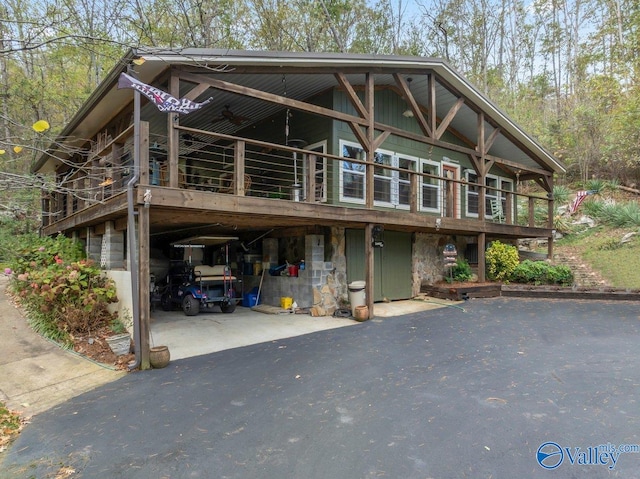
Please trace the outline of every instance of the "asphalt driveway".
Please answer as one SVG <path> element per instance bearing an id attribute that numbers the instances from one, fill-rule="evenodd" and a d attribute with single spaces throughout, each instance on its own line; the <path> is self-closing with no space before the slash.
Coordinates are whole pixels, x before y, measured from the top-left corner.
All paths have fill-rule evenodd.
<path id="1" fill-rule="evenodd" d="M 640 339 L 639 302 L 532 300 L 498 298 L 470 301 L 463 305 L 367 322 L 352 326 L 175 361 L 165 369 L 134 373 L 76 398 L 34 418 L 5 455 L 0 475 L 9 478 L 53 478 L 65 468 L 71 475 L 58 477 L 106 478 L 427 478 L 640 477 L 640 454 L 634 446 L 640 444 Z M 620 454 L 617 446 L 628 445 Z"/>

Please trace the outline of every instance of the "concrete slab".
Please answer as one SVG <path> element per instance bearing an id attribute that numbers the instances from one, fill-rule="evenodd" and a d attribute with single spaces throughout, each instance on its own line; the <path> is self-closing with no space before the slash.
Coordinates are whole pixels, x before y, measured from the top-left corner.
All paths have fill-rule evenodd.
<path id="1" fill-rule="evenodd" d="M 239 306 L 233 313 L 227 314 L 220 312 L 218 308 L 213 308 L 211 312 L 202 312 L 198 315 L 189 317 L 178 311 L 173 312 L 157 311 L 152 313 L 151 338 L 153 344 L 168 346 L 172 359 L 181 359 L 244 346 L 312 333 L 319 331 L 359 324 L 351 318 L 313 317 L 307 314 L 267 314 Z"/>
<path id="2" fill-rule="evenodd" d="M 353 318 L 313 317 L 307 314 L 267 314 L 238 306 L 234 312 L 229 314 L 222 313 L 218 307 L 191 317 L 187 316 L 181 311 L 156 311 L 151 313 L 151 345 L 168 345 L 172 360 L 181 359 L 254 344 L 303 335 L 315 332 L 359 324 Z M 422 296 L 414 300 L 398 301 L 374 304 L 374 317 L 391 317 L 454 305 L 455 302 L 434 299 Z"/>

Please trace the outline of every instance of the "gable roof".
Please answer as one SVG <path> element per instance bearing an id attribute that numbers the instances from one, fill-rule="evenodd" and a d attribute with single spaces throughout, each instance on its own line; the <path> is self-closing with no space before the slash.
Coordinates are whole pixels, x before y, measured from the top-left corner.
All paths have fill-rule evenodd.
<path id="1" fill-rule="evenodd" d="M 306 53 L 247 51 L 190 48 L 177 50 L 149 49 L 131 49 L 116 65 L 59 135 L 58 142 L 78 147 L 92 137 L 131 102 L 131 91 L 117 89 L 118 76 L 135 60 L 145 60 L 139 65 L 135 64 L 134 69 L 139 80 L 146 83 L 166 81 L 170 67 L 178 67 L 186 71 L 205 73 L 228 82 L 301 100 L 340 85 L 333 73 L 342 71 L 352 84 L 362 83 L 364 72 L 374 72 L 376 85 L 397 85 L 393 75 L 397 73 L 412 78 L 411 91 L 419 104 L 428 105 L 428 86 L 426 73 L 433 72 L 436 76 L 436 113 L 439 118 L 444 118 L 460 97 L 466 101 L 449 125 L 467 139 L 476 139 L 478 128 L 478 111 L 485 114 L 485 133 L 488 138 L 497 127 L 500 131 L 489 151 L 492 155 L 521 164 L 526 168 L 565 172 L 560 162 L 445 61 L 441 59 L 421 57 L 330 53 Z M 212 105 L 184 117 L 181 124 L 203 129 L 211 128 L 211 111 L 218 113 L 228 104 L 234 104 L 234 114 L 250 117 L 257 122 L 274 114 L 281 106 L 272 103 L 241 100 L 233 93 L 208 89 L 195 100 L 200 101 L 213 96 Z M 47 155 L 43 155 L 34 167 L 34 171 L 53 171 L 57 162 Z M 218 132 L 232 134 L 239 128 L 228 121 L 215 126 Z M 64 157 L 68 149 L 53 145 L 49 149 L 51 155 Z M 180 97 L 189 92 L 190 86 L 181 81 Z M 159 123 L 156 128 L 163 128 L 167 125 Z M 147 104 L 145 108 L 155 108 Z"/>

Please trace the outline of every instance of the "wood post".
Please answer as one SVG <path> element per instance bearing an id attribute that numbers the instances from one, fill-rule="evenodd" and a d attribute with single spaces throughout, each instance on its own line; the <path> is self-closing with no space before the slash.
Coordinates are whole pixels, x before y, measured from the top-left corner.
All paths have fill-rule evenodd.
<path id="1" fill-rule="evenodd" d="M 149 122 L 140 122 L 140 129 L 139 133 L 140 139 L 139 166 L 139 180 L 138 185 L 145 186 L 149 185 L 149 144 L 150 140 L 149 135 Z"/>
<path id="2" fill-rule="evenodd" d="M 478 236 L 478 281 L 482 282 L 486 281 L 486 259 L 485 255 L 486 241 L 486 233 L 479 233 Z"/>
<path id="3" fill-rule="evenodd" d="M 409 199 L 410 203 L 410 213 L 417 213 L 419 208 L 418 204 L 420 195 L 419 188 L 419 179 L 418 174 L 414 172 L 410 172 L 410 195 Z"/>
<path id="4" fill-rule="evenodd" d="M 150 319 L 150 286 L 149 239 L 149 207 L 140 206 L 138 209 L 138 242 L 139 302 L 140 334 L 140 369 L 150 369 L 149 353 L 150 347 L 149 341 Z"/>
<path id="5" fill-rule="evenodd" d="M 317 170 L 316 172 L 317 159 L 316 154 L 310 153 L 305 156 L 307 156 L 307 162 L 306 181 L 307 189 L 305 201 L 309 203 L 315 203 L 317 199 L 316 194 L 316 178 Z"/>
<path id="6" fill-rule="evenodd" d="M 246 195 L 245 187 L 245 142 L 240 140 L 235 142 L 234 159 L 234 188 L 233 195 L 244 196 Z"/>
<path id="7" fill-rule="evenodd" d="M 365 290 L 366 302 L 369 313 L 369 319 L 373 319 L 374 315 L 373 311 L 374 305 L 374 259 L 373 236 L 372 234 L 374 225 L 370 223 L 368 223 L 365 228 L 365 257 L 366 265 L 365 263 L 366 283 Z"/>
<path id="8" fill-rule="evenodd" d="M 179 131 L 174 126 L 179 126 L 179 115 L 176 113 L 168 113 L 167 118 L 167 128 L 168 142 L 167 149 L 169 168 L 169 186 L 173 188 L 179 188 Z M 177 70 L 172 69 L 169 81 L 169 93 L 176 98 L 180 98 L 179 89 L 180 78 Z"/>
<path id="9" fill-rule="evenodd" d="M 375 131 L 374 127 L 375 123 L 374 112 L 374 96 L 375 92 L 374 77 L 373 73 L 370 72 L 366 74 L 365 99 L 365 105 L 369 115 L 366 138 L 368 143 L 364 146 L 366 154 L 365 184 L 366 196 L 365 201 L 367 209 L 372 209 L 374 206 L 374 171 L 375 167 L 374 158 L 375 153 L 374 148 L 374 135 Z"/>
<path id="10" fill-rule="evenodd" d="M 531 228 L 535 226 L 535 198 L 530 196 L 528 200 L 529 201 L 528 206 L 528 224 Z"/>

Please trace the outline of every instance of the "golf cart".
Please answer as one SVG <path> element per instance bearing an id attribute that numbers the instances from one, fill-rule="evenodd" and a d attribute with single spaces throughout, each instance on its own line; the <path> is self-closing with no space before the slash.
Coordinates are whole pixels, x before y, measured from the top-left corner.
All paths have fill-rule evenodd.
<path id="1" fill-rule="evenodd" d="M 219 306 L 223 313 L 232 313 L 236 307 L 238 299 L 236 298 L 235 287 L 236 278 L 232 273 L 228 263 L 228 254 L 229 242 L 238 238 L 200 236 L 172 244 L 173 247 L 186 249 L 188 256 L 186 260 L 174 262 L 170 270 L 162 296 L 161 302 L 163 309 L 168 310 L 179 305 L 187 316 L 196 316 L 201 310 Z M 214 246 L 224 243 L 225 264 L 211 266 L 202 264 L 194 265 L 192 261 L 192 249 L 203 249 L 208 246 Z"/>

